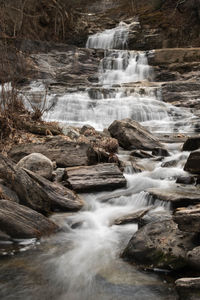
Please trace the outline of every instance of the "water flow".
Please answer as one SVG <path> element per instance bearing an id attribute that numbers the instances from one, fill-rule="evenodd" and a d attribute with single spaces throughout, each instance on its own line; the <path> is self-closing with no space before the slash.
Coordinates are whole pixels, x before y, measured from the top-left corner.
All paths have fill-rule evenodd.
<path id="1" fill-rule="evenodd" d="M 106 30 L 102 32 L 89 36 L 86 44 L 86 48 L 105 49 L 124 49 L 127 43 L 129 31 L 128 25 L 124 22 L 120 22 L 119 26 L 116 27 L 112 29 Z"/>

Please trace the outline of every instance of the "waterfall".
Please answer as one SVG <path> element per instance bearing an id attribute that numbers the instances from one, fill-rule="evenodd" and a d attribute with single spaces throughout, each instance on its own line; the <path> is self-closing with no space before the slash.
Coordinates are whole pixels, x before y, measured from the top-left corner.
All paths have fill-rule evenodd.
<path id="1" fill-rule="evenodd" d="M 116 27 L 112 29 L 106 30 L 103 32 L 94 34 L 94 35 L 89 36 L 89 37 L 86 44 L 86 48 L 105 49 L 124 49 L 126 46 L 128 38 L 129 30 L 128 26 L 125 22 L 120 22 L 119 26 Z"/>

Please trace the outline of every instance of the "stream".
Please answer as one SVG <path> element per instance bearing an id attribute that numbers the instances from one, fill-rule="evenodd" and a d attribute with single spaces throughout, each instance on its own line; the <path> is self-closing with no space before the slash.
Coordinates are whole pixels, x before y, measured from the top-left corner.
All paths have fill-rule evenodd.
<path id="1" fill-rule="evenodd" d="M 56 235 L 39 240 L 17 241 L 16 245 L 7 244 L 1 254 L 0 277 L 0 300 L 35 300 L 39 299 L 74 300 L 130 300 L 156 300 L 178 299 L 174 287 L 167 271 L 157 270 L 150 272 L 141 270 L 121 259 L 120 255 L 133 235 L 138 230 L 138 224 L 115 225 L 114 221 L 118 218 L 143 208 L 151 207 L 145 218 L 156 218 L 162 216 L 170 219 L 170 203 L 158 201 L 153 202 L 145 190 L 154 187 L 173 189 L 177 176 L 185 175 L 183 167 L 189 153 L 180 151 L 182 143 L 165 143 L 170 155 L 161 161 L 150 158 L 138 161 L 145 171 L 136 174 L 131 166 L 126 167 L 124 173 L 127 180 L 127 188 L 111 192 L 81 194 L 87 204 L 79 213 L 55 213 L 51 218 L 61 225 L 61 230 Z M 125 23 L 121 23 L 115 28 L 88 37 L 86 48 L 104 49 L 104 56 L 99 66 L 99 82 L 82 91 L 77 91 L 57 96 L 57 102 L 50 111 L 45 114 L 45 121 L 58 121 L 64 128 L 68 125 L 80 127 L 85 124 L 89 124 L 97 130 L 102 130 L 110 125 L 116 119 L 130 118 L 139 122 L 156 136 L 170 135 L 182 133 L 190 134 L 194 131 L 192 123 L 193 115 L 189 109 L 175 107 L 167 103 L 162 102 L 162 95 L 160 89 L 149 83 L 153 81 L 153 69 L 149 66 L 146 53 L 126 50 L 129 28 Z M 121 149 L 118 155 L 121 161 L 129 161 L 129 152 Z M 174 167 L 167 168 L 160 165 L 171 160 L 178 160 L 178 164 Z M 44 89 L 41 84 L 34 82 L 31 87 L 33 91 Z M 48 93 L 48 103 L 52 102 L 56 95 Z"/>

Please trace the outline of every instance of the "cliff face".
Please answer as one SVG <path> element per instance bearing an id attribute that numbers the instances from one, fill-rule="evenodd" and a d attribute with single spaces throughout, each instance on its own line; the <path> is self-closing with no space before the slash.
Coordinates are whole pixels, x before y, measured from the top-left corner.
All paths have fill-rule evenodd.
<path id="1" fill-rule="evenodd" d="M 200 30 L 200 0 L 120 0 L 72 0 L 74 1 L 64 0 L 1 0 L 0 25 L 0 37 L 49 41 L 62 42 L 84 47 L 88 34 L 100 31 L 114 26 L 120 21 L 129 19 L 135 17 L 139 19 L 141 26 L 140 30 L 136 33 L 129 46 L 132 49 L 146 49 L 168 47 L 199 46 Z"/>

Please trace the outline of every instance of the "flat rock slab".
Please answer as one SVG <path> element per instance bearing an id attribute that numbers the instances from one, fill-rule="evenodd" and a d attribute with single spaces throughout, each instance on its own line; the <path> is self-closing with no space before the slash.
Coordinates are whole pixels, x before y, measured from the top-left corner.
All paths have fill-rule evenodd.
<path id="1" fill-rule="evenodd" d="M 183 231 L 194 232 L 200 233 L 200 203 L 199 205 L 193 206 L 186 208 L 181 208 L 177 209 L 174 216 L 173 215 L 173 219 L 178 225 L 179 229 Z"/>
<path id="2" fill-rule="evenodd" d="M 119 188 L 126 187 L 126 180 L 122 173 L 116 164 L 112 163 L 105 164 L 100 164 L 92 166 L 80 167 L 68 168 L 66 169 L 67 181 L 74 191 L 81 192 L 100 191 L 109 190 L 113 190 Z"/>
<path id="3" fill-rule="evenodd" d="M 56 161 L 57 167 L 66 167 L 86 165 L 88 164 L 88 159 L 87 152 L 91 144 L 83 142 L 84 143 L 73 142 L 66 138 L 62 136 L 56 136 L 54 137 L 48 137 L 44 139 L 41 143 L 32 143 L 20 144 L 16 146 L 12 147 L 12 149 L 9 153 L 9 157 L 11 157 L 16 163 L 23 158 L 28 155 L 32 153 L 40 153 L 46 156 L 52 161 Z"/>
<path id="4" fill-rule="evenodd" d="M 14 202 L 7 200 L 0 200 L 0 231 L 4 233 L 4 237 L 1 233 L 0 240 L 2 235 L 5 241 L 6 235 L 10 237 L 18 239 L 29 238 L 39 238 L 44 235 L 47 235 L 55 231 L 58 227 L 56 224 L 41 214 L 29 208 Z"/>
<path id="5" fill-rule="evenodd" d="M 195 187 L 191 186 L 192 187 L 186 187 L 178 185 L 173 187 L 165 189 L 155 188 L 153 188 L 146 190 L 154 199 L 158 199 L 162 201 L 166 201 L 171 202 L 172 206 L 175 207 L 181 207 L 200 203 L 200 190 Z"/>
<path id="6" fill-rule="evenodd" d="M 191 300 L 199 300 L 200 298 L 200 277 L 196 277 L 192 278 L 181 278 L 175 281 L 175 284 L 180 298 L 178 299 Z"/>

